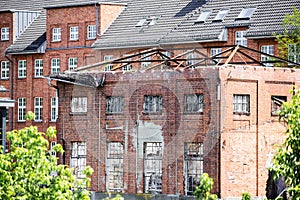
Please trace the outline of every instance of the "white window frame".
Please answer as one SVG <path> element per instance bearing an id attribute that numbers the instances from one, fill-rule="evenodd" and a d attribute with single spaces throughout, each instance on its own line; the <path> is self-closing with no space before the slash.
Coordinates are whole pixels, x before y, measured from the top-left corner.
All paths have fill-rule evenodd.
<path id="1" fill-rule="evenodd" d="M 9 61 L 1 61 L 1 79 L 9 79 Z"/>
<path id="2" fill-rule="evenodd" d="M 26 98 L 18 98 L 18 122 L 23 122 L 25 121 L 26 109 Z"/>
<path id="3" fill-rule="evenodd" d="M 213 21 L 222 21 L 228 13 L 230 11 L 228 10 L 220 10 L 216 16 Z"/>
<path id="4" fill-rule="evenodd" d="M 71 109 L 71 113 L 86 113 L 87 111 L 87 97 L 72 97 L 71 100 L 71 105 L 70 103 Z"/>
<path id="5" fill-rule="evenodd" d="M 118 114 L 123 113 L 124 107 L 124 97 L 122 96 L 110 96 L 106 97 L 106 114 Z"/>
<path id="6" fill-rule="evenodd" d="M 68 60 L 68 68 L 70 71 L 76 69 L 77 67 L 78 61 L 77 57 L 70 57 Z"/>
<path id="7" fill-rule="evenodd" d="M 52 41 L 55 42 L 61 41 L 61 28 L 53 28 L 52 31 Z"/>
<path id="8" fill-rule="evenodd" d="M 201 113 L 203 112 L 204 100 L 204 95 L 202 94 L 185 94 L 184 97 L 184 112 L 187 113 Z"/>
<path id="9" fill-rule="evenodd" d="M 222 48 L 211 48 L 210 52 L 211 56 L 211 57 L 218 54 L 222 52 Z M 222 61 L 222 59 L 213 59 L 218 62 L 218 63 Z M 212 64 L 215 64 L 213 61 Z"/>
<path id="10" fill-rule="evenodd" d="M 288 44 L 288 60 L 289 60 L 296 63 L 300 63 L 300 45 L 298 44 Z"/>
<path id="11" fill-rule="evenodd" d="M 86 166 L 86 142 L 71 142 L 70 151 L 70 167 L 74 169 L 74 175 L 78 178 L 80 179 L 85 178 L 85 174 L 83 174 L 83 172 Z"/>
<path id="12" fill-rule="evenodd" d="M 87 39 L 95 39 L 96 37 L 97 32 L 96 27 L 97 29 L 96 25 L 88 25 L 87 28 Z"/>
<path id="13" fill-rule="evenodd" d="M 142 62 L 141 63 L 141 68 L 144 69 L 150 66 L 151 64 L 151 62 L 147 62 L 152 59 L 152 56 L 148 55 L 150 54 L 145 54 L 147 55 L 143 55 L 141 58 L 141 61 L 144 61 Z"/>
<path id="14" fill-rule="evenodd" d="M 9 27 L 2 27 L 1 30 L 1 41 L 8 41 L 9 39 L 10 34 L 9 31 Z"/>
<path id="15" fill-rule="evenodd" d="M 35 71 L 34 74 L 36 78 L 44 77 L 43 76 L 43 60 L 41 59 L 37 59 L 36 58 L 34 67 Z"/>
<path id="16" fill-rule="evenodd" d="M 123 185 L 123 160 L 124 148 L 122 143 L 118 142 L 110 142 L 108 144 L 107 142 L 107 147 L 106 168 L 106 172 L 107 176 L 106 179 L 106 183 L 107 191 L 122 191 Z"/>
<path id="17" fill-rule="evenodd" d="M 128 58 L 127 60 L 129 63 L 125 63 L 126 65 L 122 67 L 122 71 L 124 72 L 128 71 L 132 71 L 132 64 L 129 62 L 131 62 L 132 58 Z M 122 56 L 124 57 L 131 56 L 129 54 L 125 54 L 125 55 Z"/>
<path id="18" fill-rule="evenodd" d="M 205 10 L 204 12 L 203 10 L 197 19 L 196 22 L 200 23 L 204 23 L 211 13 L 211 11 L 209 10 Z"/>
<path id="19" fill-rule="evenodd" d="M 237 45 L 241 45 L 247 47 L 247 42 L 248 44 L 247 38 L 245 36 L 247 32 L 248 31 L 236 31 L 235 36 L 235 44 Z"/>
<path id="20" fill-rule="evenodd" d="M 153 114 L 157 114 L 162 112 L 162 95 L 145 95 L 144 98 L 144 103 L 143 107 L 144 109 L 144 113 Z"/>
<path id="21" fill-rule="evenodd" d="M 198 58 L 198 54 L 194 53 L 191 53 L 187 55 L 186 60 L 186 65 L 188 66 L 196 64 L 198 61 L 199 60 L 194 60 L 192 59 Z M 195 66 L 192 66 L 193 69 Z"/>
<path id="22" fill-rule="evenodd" d="M 51 141 L 50 144 L 50 155 L 56 157 L 56 151 L 54 151 L 53 147 L 56 146 L 57 142 L 55 141 Z"/>
<path id="23" fill-rule="evenodd" d="M 252 7 L 248 7 L 250 8 L 245 8 L 242 10 L 237 18 L 238 19 L 250 19 L 254 12 L 255 12 L 256 8 Z"/>
<path id="24" fill-rule="evenodd" d="M 42 122 L 40 121 L 42 121 L 43 113 L 43 98 L 41 97 L 35 97 L 34 100 L 34 111 L 35 117 L 34 121 Z"/>
<path id="25" fill-rule="evenodd" d="M 199 184 L 199 179 L 200 177 L 203 173 L 203 155 L 204 157 L 203 150 L 203 144 L 201 143 L 185 143 L 184 146 L 184 189 L 185 195 L 193 195 L 194 192 L 196 188 Z"/>
<path id="26" fill-rule="evenodd" d="M 56 74 L 60 72 L 60 59 L 58 58 L 52 58 L 51 61 L 51 72 L 52 74 Z"/>
<path id="27" fill-rule="evenodd" d="M 264 45 L 262 46 L 261 47 L 261 52 L 266 53 L 272 55 L 274 55 L 274 45 Z M 265 55 L 261 54 L 261 60 L 262 62 L 267 61 L 273 60 L 274 59 Z M 273 66 L 273 63 L 264 63 L 264 65 L 272 67 L 270 66 Z"/>
<path id="28" fill-rule="evenodd" d="M 26 74 L 27 62 L 26 60 L 19 60 L 18 63 L 18 78 L 26 78 Z"/>
<path id="29" fill-rule="evenodd" d="M 52 97 L 51 100 L 51 120 L 52 122 L 56 122 L 56 121 L 58 117 L 58 98 L 56 97 Z"/>
<path id="30" fill-rule="evenodd" d="M 106 62 L 112 60 L 113 60 L 113 55 L 104 55 L 103 59 L 105 63 Z M 113 69 L 113 64 L 107 64 L 105 67 L 104 71 L 111 71 L 112 67 Z"/>
<path id="31" fill-rule="evenodd" d="M 70 29 L 70 40 L 78 40 L 78 36 L 79 32 L 78 26 L 71 26 Z"/>
<path id="32" fill-rule="evenodd" d="M 248 94 L 234 94 L 233 97 L 233 110 L 234 114 L 244 114 L 249 115 L 250 113 L 250 95 Z"/>

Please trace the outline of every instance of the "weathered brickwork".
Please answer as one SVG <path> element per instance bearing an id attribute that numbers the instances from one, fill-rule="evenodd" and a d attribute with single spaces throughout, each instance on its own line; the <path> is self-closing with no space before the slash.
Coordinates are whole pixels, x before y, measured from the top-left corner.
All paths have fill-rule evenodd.
<path id="1" fill-rule="evenodd" d="M 121 142 L 124 147 L 123 183 L 122 191 L 133 194 L 145 191 L 145 182 L 143 174 L 145 169 L 143 143 L 148 142 L 163 142 L 162 179 L 162 194 L 184 194 L 184 143 L 189 142 L 198 142 L 203 143 L 204 151 L 203 171 L 209 173 L 215 180 L 214 192 L 219 193 L 219 173 L 218 152 L 219 145 L 218 120 L 212 120 L 218 117 L 218 106 L 216 98 L 217 70 L 210 69 L 179 72 L 174 71 L 151 73 L 108 73 L 103 87 L 96 89 L 92 89 L 66 84 L 59 84 L 60 114 L 58 124 L 58 142 L 64 141 L 66 152 L 60 161 L 69 164 L 70 154 L 70 143 L 76 141 L 85 141 L 87 145 L 87 164 L 91 165 L 95 171 L 92 177 L 92 189 L 98 191 L 105 192 L 107 178 L 106 165 L 107 151 L 106 147 L 108 142 Z M 204 108 L 202 113 L 185 113 L 184 108 L 184 94 L 204 94 Z M 143 111 L 144 95 L 162 95 L 162 113 L 148 114 Z M 70 100 L 72 96 L 88 96 L 88 112 L 78 116 L 70 114 Z M 124 96 L 124 111 L 120 114 L 106 114 L 106 98 L 110 96 Z"/>

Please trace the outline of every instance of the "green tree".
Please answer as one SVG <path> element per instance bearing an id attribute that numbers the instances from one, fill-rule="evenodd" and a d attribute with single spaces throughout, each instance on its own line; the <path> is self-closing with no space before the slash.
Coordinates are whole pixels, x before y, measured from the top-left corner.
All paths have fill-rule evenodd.
<path id="1" fill-rule="evenodd" d="M 297 8 L 293 7 L 293 13 L 285 16 L 283 20 L 283 27 L 285 30 L 283 34 L 280 34 L 276 35 L 276 40 L 278 43 L 278 48 L 280 52 L 280 56 L 286 59 L 293 61 L 299 61 L 300 59 L 300 54 L 299 56 L 300 48 L 300 12 Z M 290 50 L 290 55 L 289 53 Z"/>
<path id="2" fill-rule="evenodd" d="M 279 179 L 280 177 L 284 177 L 290 195 L 294 199 L 300 199 L 300 91 L 294 89 L 292 98 L 290 102 L 284 102 L 281 111 L 279 115 L 279 120 L 284 121 L 287 127 L 285 134 L 286 134 L 286 139 L 283 144 L 279 149 L 274 157 L 271 169 L 270 170 L 276 174 L 274 178 Z"/>
<path id="3" fill-rule="evenodd" d="M 10 143 L 10 152 L 5 154 L 1 151 L 0 158 L 0 199 L 5 200 L 56 200 L 68 200 L 79 199 L 85 200 L 89 199 L 89 191 L 85 188 L 89 187 L 90 179 L 87 177 L 81 180 L 77 179 L 73 174 L 73 169 L 66 166 L 57 164 L 57 157 L 51 156 L 48 149 L 49 145 L 47 138 L 54 138 L 56 135 L 56 131 L 54 127 L 49 127 L 45 133 L 39 132 L 36 126 L 30 126 L 19 130 L 15 130 L 7 133 L 7 139 Z M 63 153 L 62 146 L 58 144 L 52 149 L 57 152 Z M 93 172 L 93 168 L 87 167 L 85 171 L 86 176 L 90 176 Z M 34 119 L 34 114 L 30 112 L 26 115 L 26 119 L 30 120 Z"/>
<path id="4" fill-rule="evenodd" d="M 210 192 L 213 186 L 214 182 L 212 178 L 206 173 L 204 173 L 200 176 L 199 181 L 199 185 L 197 186 L 195 191 L 194 194 L 197 198 L 197 199 L 204 200 L 215 200 L 219 197 L 216 196 L 218 195 L 212 194 Z"/>

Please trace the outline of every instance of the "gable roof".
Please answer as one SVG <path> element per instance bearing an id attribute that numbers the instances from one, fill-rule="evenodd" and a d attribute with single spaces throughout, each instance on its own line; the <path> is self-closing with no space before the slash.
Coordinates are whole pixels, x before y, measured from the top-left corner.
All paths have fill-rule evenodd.
<path id="1" fill-rule="evenodd" d="M 299 0 L 253 0 L 249 1 L 241 0 L 213 0 L 207 1 L 201 0 L 179 1 L 173 0 L 161 2 L 156 2 L 152 0 L 146 0 L 144 1 L 135 1 L 128 5 L 128 8 L 122 13 L 102 36 L 95 42 L 94 47 L 100 49 L 123 48 L 129 47 L 156 46 L 167 44 L 190 43 L 196 42 L 219 41 L 227 41 L 227 28 L 232 27 L 248 27 L 247 37 L 273 37 L 273 33 L 283 33 L 282 22 L 285 15 L 292 13 L 292 7 L 300 8 L 300 4 Z M 149 16 L 160 16 L 155 25 L 143 27 L 136 27 L 135 24 L 143 17 Z M 237 19 L 241 11 L 248 7 L 253 7 L 255 10 L 250 19 Z M 195 23 L 202 11 L 210 11 L 210 14 L 204 23 Z M 229 10 L 223 20 L 214 20 L 219 11 L 224 9 Z"/>

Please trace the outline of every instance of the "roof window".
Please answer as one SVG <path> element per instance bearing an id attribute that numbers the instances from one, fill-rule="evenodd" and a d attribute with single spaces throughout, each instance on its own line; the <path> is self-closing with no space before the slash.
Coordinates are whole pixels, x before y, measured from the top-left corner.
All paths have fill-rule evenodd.
<path id="1" fill-rule="evenodd" d="M 204 11 L 203 10 L 198 18 L 197 17 L 196 23 L 204 23 L 210 14 L 212 12 L 208 10 Z"/>
<path id="2" fill-rule="evenodd" d="M 239 15 L 236 19 L 236 20 L 243 19 L 250 19 L 254 12 L 255 12 L 256 8 L 252 8 L 254 7 L 250 8 L 245 8 L 241 11 Z"/>
<path id="3" fill-rule="evenodd" d="M 229 11 L 230 10 L 220 10 L 217 15 L 213 21 L 216 21 L 214 22 L 219 21 L 223 21 L 224 17 L 226 16 Z"/>
<path id="4" fill-rule="evenodd" d="M 159 17 L 151 16 L 146 17 L 148 18 L 144 18 L 142 19 L 135 25 L 136 27 L 149 26 L 155 25 Z"/>

